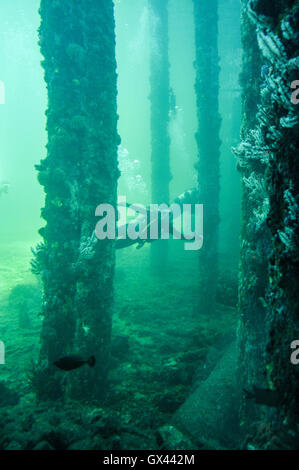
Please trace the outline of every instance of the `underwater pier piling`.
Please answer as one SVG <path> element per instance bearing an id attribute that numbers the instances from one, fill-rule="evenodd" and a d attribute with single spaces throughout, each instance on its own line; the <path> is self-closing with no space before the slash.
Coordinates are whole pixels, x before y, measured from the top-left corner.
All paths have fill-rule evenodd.
<path id="1" fill-rule="evenodd" d="M 297 0 L 283 2 L 276 0 L 274 12 L 264 11 L 262 1 L 257 2 L 255 10 L 266 16 L 270 15 L 270 28 L 266 31 L 262 21 L 256 20 L 258 40 L 263 56 L 270 62 L 269 78 L 266 82 L 267 90 L 262 96 L 262 106 L 258 115 L 260 133 L 261 139 L 256 141 L 268 149 L 268 164 L 266 174 L 266 183 L 269 195 L 269 209 L 266 222 L 271 233 L 272 242 L 269 263 L 267 295 L 267 327 L 269 334 L 266 351 L 266 362 L 269 384 L 283 395 L 283 403 L 279 413 L 281 422 L 298 432 L 299 410 L 299 380 L 298 371 L 290 361 L 290 343 L 299 337 L 299 303 L 298 290 L 299 268 L 299 203 L 298 199 L 299 181 L 299 166 L 298 159 L 299 137 L 299 106 L 291 102 L 291 84 L 299 75 L 299 60 L 298 56 L 299 44 L 299 5 Z M 283 432 L 278 438 L 283 440 Z"/>
<path id="2" fill-rule="evenodd" d="M 48 92 L 47 129 L 48 135 L 47 156 L 38 166 L 40 183 L 44 186 L 46 201 L 41 213 L 47 225 L 40 230 L 44 243 L 37 248 L 35 265 L 42 276 L 44 288 L 43 314 L 44 318 L 41 341 L 40 367 L 45 364 L 48 368 L 48 379 L 44 385 L 44 398 L 55 398 L 64 394 L 60 373 L 53 370 L 52 362 L 62 356 L 71 352 L 96 356 L 96 364 L 92 371 L 83 368 L 73 374 L 70 384 L 71 395 L 96 399 L 101 397 L 105 389 L 105 379 L 109 364 L 109 354 L 113 292 L 114 256 L 114 242 L 110 240 L 98 242 L 93 236 L 96 223 L 95 212 L 97 206 L 103 202 L 116 206 L 117 182 L 119 175 L 117 159 L 117 148 L 120 142 L 117 130 L 117 81 L 115 51 L 114 10 L 113 0 L 78 0 L 49 2 L 42 0 L 40 8 L 41 22 L 39 33 L 41 51 L 44 57 L 43 65 Z"/>
<path id="3" fill-rule="evenodd" d="M 237 158 L 237 166 L 242 178 L 242 242 L 240 252 L 240 259 L 238 309 L 239 315 L 238 345 L 239 349 L 238 374 L 240 383 L 242 388 L 248 388 L 257 383 L 265 386 L 263 353 L 266 345 L 266 324 L 265 315 L 266 311 L 262 299 L 266 296 L 267 274 L 268 266 L 267 257 L 270 247 L 270 235 L 266 222 L 268 197 L 265 186 L 265 174 L 267 162 L 263 158 L 259 158 L 259 150 L 255 148 L 252 139 L 251 132 L 257 125 L 257 113 L 261 100 L 260 94 L 262 79 L 261 81 L 262 56 L 258 45 L 255 26 L 248 15 L 248 1 L 242 1 L 241 29 L 243 52 L 240 82 L 242 89 L 242 110 L 241 143 L 236 151 Z M 252 402 L 243 399 L 241 404 L 240 417 L 244 428 L 250 424 L 260 411 Z M 252 157 L 256 151 L 256 158 Z"/>
<path id="4" fill-rule="evenodd" d="M 168 0 L 148 0 L 151 13 L 151 40 L 152 44 L 150 58 L 150 96 L 149 96 L 151 108 L 151 166 L 152 170 L 151 181 L 152 193 L 151 202 L 154 204 L 169 204 L 169 184 L 172 178 L 170 167 L 170 141 L 169 132 L 170 92 L 169 59 L 168 22 Z M 159 271 L 164 267 L 168 257 L 167 244 L 167 240 L 161 241 L 151 244 L 151 264 L 154 271 Z"/>
<path id="5" fill-rule="evenodd" d="M 202 248 L 199 252 L 199 263 L 198 310 L 206 313 L 214 313 L 215 309 L 218 272 L 218 254 L 219 210 L 219 184 L 220 172 L 219 168 L 220 150 L 220 134 L 221 118 L 219 112 L 219 75 L 220 71 L 218 49 L 218 0 L 203 1 L 199 0 L 193 0 L 194 8 L 196 57 L 195 62 L 196 80 L 195 85 L 198 125 L 198 130 L 195 136 L 198 148 L 198 161 L 196 165 L 198 173 L 199 203 L 204 205 L 204 243 Z"/>
<path id="6" fill-rule="evenodd" d="M 298 303 L 298 246 L 299 242 L 298 211 L 298 145 L 299 107 L 291 102 L 291 83 L 299 74 L 298 48 L 299 6 L 297 1 L 286 2 L 272 1 L 270 10 L 264 1 L 243 1 L 243 41 L 246 61 L 243 65 L 243 117 L 242 142 L 237 151 L 239 157 L 238 165 L 243 174 L 243 242 L 241 256 L 241 270 L 239 280 L 239 302 L 240 318 L 239 339 L 241 360 L 239 366 L 243 383 L 251 386 L 255 381 L 277 391 L 283 399 L 275 415 L 263 412 L 255 406 L 255 418 L 260 418 L 271 427 L 273 418 L 281 430 L 275 435 L 276 445 L 284 447 L 290 436 L 287 431 L 287 426 L 295 432 L 299 414 L 298 400 L 299 388 L 298 375 L 290 360 L 290 344 L 299 334 Z M 254 416 L 243 402 L 242 419 L 247 427 Z"/>

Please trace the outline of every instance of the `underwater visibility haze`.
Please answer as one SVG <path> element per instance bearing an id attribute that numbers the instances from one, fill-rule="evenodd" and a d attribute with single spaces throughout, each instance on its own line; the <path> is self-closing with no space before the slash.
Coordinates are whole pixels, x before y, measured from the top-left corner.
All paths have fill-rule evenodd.
<path id="1" fill-rule="evenodd" d="M 299 448 L 299 319 L 298 284 L 299 8 L 297 0 L 1 0 L 0 11 L 0 450 L 293 450 Z"/>

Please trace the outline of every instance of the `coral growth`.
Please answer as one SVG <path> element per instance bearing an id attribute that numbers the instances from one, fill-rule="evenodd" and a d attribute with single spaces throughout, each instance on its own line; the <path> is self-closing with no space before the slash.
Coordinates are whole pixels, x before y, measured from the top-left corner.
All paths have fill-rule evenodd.
<path id="1" fill-rule="evenodd" d="M 263 341 L 263 360 L 246 355 L 247 368 L 264 364 L 264 369 L 268 371 L 268 376 L 260 377 L 261 381 L 265 380 L 281 393 L 284 399 L 276 417 L 281 424 L 285 423 L 291 430 L 297 428 L 299 420 L 298 397 L 299 386 L 297 374 L 289 359 L 289 350 L 291 341 L 298 336 L 299 331 L 297 283 L 298 275 L 299 232 L 298 219 L 298 139 L 299 107 L 291 103 L 291 83 L 299 74 L 299 63 L 298 59 L 299 37 L 295 31 L 299 31 L 299 7 L 297 2 L 291 1 L 286 5 L 279 1 L 274 1 L 271 10 L 265 8 L 266 2 L 259 0 L 244 2 L 244 7 L 254 27 L 263 61 L 267 63 L 266 72 L 262 73 L 260 81 L 261 101 L 256 108 L 255 126 L 251 126 L 254 118 L 243 134 L 243 141 L 237 150 L 240 171 L 242 171 L 245 191 L 244 200 L 245 218 L 244 225 L 243 257 L 252 250 L 256 250 L 259 257 L 263 256 L 265 269 L 258 270 L 258 263 L 251 264 L 247 255 L 248 266 L 243 265 L 240 282 L 240 299 L 245 298 L 240 304 L 243 328 L 243 340 L 248 350 L 258 341 L 249 336 L 248 324 L 254 317 L 253 305 L 249 303 L 251 284 L 250 279 L 257 277 L 266 281 L 253 291 L 253 301 L 256 305 L 261 293 L 264 300 L 259 326 L 263 325 L 267 340 L 267 349 Z M 260 445 L 264 448 L 271 448 L 275 438 L 269 435 Z M 273 420 L 270 416 L 265 418 L 263 437 Z M 287 439 L 277 437 L 281 448 Z M 246 305 L 250 306 L 251 311 L 247 310 Z M 259 243 L 263 237 L 263 246 Z M 255 235 L 250 234 L 252 228 Z M 246 278 L 246 271 L 250 278 Z"/>

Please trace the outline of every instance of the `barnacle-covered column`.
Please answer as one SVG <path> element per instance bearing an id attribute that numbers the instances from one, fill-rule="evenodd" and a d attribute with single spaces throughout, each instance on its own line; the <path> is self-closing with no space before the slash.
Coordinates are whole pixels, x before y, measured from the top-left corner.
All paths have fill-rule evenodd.
<path id="1" fill-rule="evenodd" d="M 82 87 L 86 120 L 84 124 L 86 144 L 82 158 L 80 201 L 81 219 L 80 242 L 80 255 L 78 270 L 76 304 L 78 319 L 76 335 L 76 346 L 87 356 L 94 354 L 96 358 L 96 364 L 92 371 L 85 368 L 78 371 L 77 390 L 78 396 L 82 396 L 82 392 L 99 399 L 105 390 L 105 380 L 109 365 L 109 358 L 113 293 L 114 260 L 114 240 L 95 241 L 93 232 L 95 227 L 95 208 L 102 203 L 109 203 L 116 208 L 117 182 L 119 175 L 117 159 L 117 150 L 120 140 L 117 131 L 117 77 L 116 73 L 114 8 L 112 0 L 81 0 L 81 8 L 85 18 L 85 35 L 84 39 L 87 51 L 87 65 Z"/>
<path id="2" fill-rule="evenodd" d="M 73 389 L 76 394 L 76 384 L 80 381 L 81 396 L 99 398 L 108 363 L 111 320 L 112 289 L 114 262 L 114 246 L 112 241 L 98 242 L 93 235 L 96 223 L 95 212 L 97 206 L 102 203 L 116 204 L 117 166 L 117 149 L 119 138 L 117 133 L 115 37 L 113 4 L 112 0 L 58 0 L 52 1 L 42 0 L 40 10 L 41 17 L 40 38 L 41 51 L 44 57 L 43 64 L 48 91 L 47 127 L 48 134 L 47 157 L 38 167 L 40 183 L 45 187 L 46 199 L 42 215 L 47 225 L 40 231 L 45 243 L 38 247 L 34 267 L 41 273 L 44 285 L 43 326 L 41 341 L 41 364 L 48 366 L 44 395 L 51 399 L 49 385 L 51 381 L 53 394 L 61 394 L 59 379 L 51 363 L 66 353 L 75 352 L 88 356 L 92 354 L 96 355 L 96 365 L 93 371 L 81 369 L 74 375 Z"/>
<path id="3" fill-rule="evenodd" d="M 293 432 L 297 432 L 297 444 L 299 436 L 299 401 L 299 381 L 298 366 L 293 365 L 290 360 L 291 351 L 290 344 L 295 339 L 299 340 L 299 303 L 298 290 L 299 268 L 299 225 L 298 210 L 299 168 L 298 159 L 299 137 L 299 107 L 291 102 L 291 83 L 299 78 L 299 6 L 296 0 L 285 2 L 275 0 L 269 9 L 261 0 L 252 3 L 252 16 L 257 26 L 258 42 L 264 57 L 269 65 L 269 72 L 265 78 L 265 85 L 262 97 L 262 105 L 258 114 L 259 127 L 263 146 L 267 149 L 269 162 L 266 174 L 267 188 L 269 195 L 269 207 L 267 223 L 270 230 L 272 243 L 269 261 L 269 283 L 267 291 L 267 328 L 269 335 L 267 349 L 267 364 L 269 385 L 281 393 L 282 402 L 278 412 L 280 423 L 286 425 L 278 433 L 271 421 L 273 435 L 280 446 L 292 446 L 286 432 L 291 428 Z"/>
<path id="4" fill-rule="evenodd" d="M 199 201 L 204 207 L 204 237 L 203 246 L 200 251 L 199 256 L 199 310 L 209 314 L 215 312 L 215 307 L 218 267 L 218 255 L 219 199 L 219 184 L 220 130 L 221 120 L 219 112 L 219 74 L 220 70 L 218 52 L 218 0 L 205 1 L 194 0 L 195 35 L 196 57 L 195 63 L 196 77 L 195 89 L 197 104 L 198 130 L 196 137 L 198 148 L 198 175 Z"/>
<path id="5" fill-rule="evenodd" d="M 256 30 L 258 44 L 263 57 L 261 70 L 262 76 L 260 87 L 261 98 L 255 127 L 248 131 L 239 149 L 240 165 L 244 172 L 244 184 L 248 189 L 245 199 L 248 205 L 244 209 L 245 221 L 248 225 L 245 235 L 246 244 L 242 252 L 243 266 L 240 283 L 241 330 L 243 339 L 244 366 L 247 370 L 249 383 L 259 380 L 258 386 L 262 385 L 262 367 L 267 388 L 277 390 L 281 400 L 276 412 L 260 411 L 267 426 L 265 435 L 251 438 L 258 447 L 294 447 L 298 430 L 299 415 L 298 404 L 299 381 L 296 367 L 290 363 L 290 343 L 298 337 L 298 313 L 299 309 L 298 294 L 298 180 L 299 108 L 291 102 L 291 83 L 299 77 L 298 49 L 299 45 L 299 6 L 297 1 L 282 2 L 278 0 L 270 3 L 255 0 L 246 2 L 247 13 Z M 255 172 L 246 176 L 248 164 Z M 257 258 L 254 265 L 250 264 L 251 255 Z M 250 269 L 246 278 L 246 260 Z M 256 299 L 252 306 L 247 302 Z"/>
<path id="6" fill-rule="evenodd" d="M 238 310 L 239 314 L 238 342 L 239 348 L 239 379 L 241 388 L 249 388 L 255 385 L 263 386 L 265 366 L 263 355 L 265 347 L 265 291 L 267 284 L 267 258 L 270 248 L 270 236 L 266 223 L 266 219 L 268 211 L 268 197 L 265 184 L 265 172 L 268 161 L 267 151 L 256 141 L 259 137 L 259 130 L 256 130 L 258 105 L 260 105 L 262 60 L 257 41 L 256 27 L 248 15 L 248 0 L 243 0 L 242 5 L 241 27 L 243 51 L 243 61 L 240 79 L 242 90 L 242 118 L 241 137 L 242 141 L 236 152 L 238 159 L 238 168 L 242 176 L 242 224 L 241 239 Z M 241 423 L 245 434 L 248 426 L 260 410 L 251 403 L 243 399 L 241 404 L 240 415 Z"/>
<path id="7" fill-rule="evenodd" d="M 169 74 L 168 31 L 168 0 L 149 0 L 149 6 L 151 14 L 151 44 L 150 67 L 150 93 L 151 117 L 151 154 L 152 182 L 152 198 L 151 203 L 156 204 L 169 203 L 169 184 L 171 180 L 171 176 L 169 156 L 170 149 L 169 128 L 170 95 Z M 159 242 L 159 241 L 151 245 L 151 262 L 154 269 L 164 267 L 167 260 L 167 241 Z"/>

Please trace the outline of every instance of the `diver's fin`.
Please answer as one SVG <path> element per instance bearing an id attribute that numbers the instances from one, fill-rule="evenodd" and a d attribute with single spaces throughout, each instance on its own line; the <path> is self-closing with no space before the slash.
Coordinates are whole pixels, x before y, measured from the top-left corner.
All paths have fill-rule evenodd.
<path id="1" fill-rule="evenodd" d="M 138 245 L 137 245 L 136 249 L 139 250 L 145 245 L 145 241 L 138 241 Z"/>

